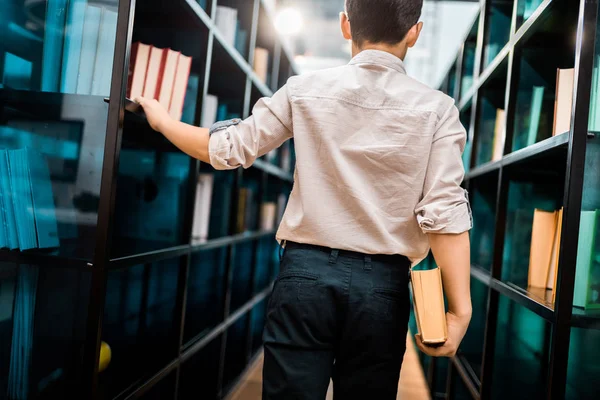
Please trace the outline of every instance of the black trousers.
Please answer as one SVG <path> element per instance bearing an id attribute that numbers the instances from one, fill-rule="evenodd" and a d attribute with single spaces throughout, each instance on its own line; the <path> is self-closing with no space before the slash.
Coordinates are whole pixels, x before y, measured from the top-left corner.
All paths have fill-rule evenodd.
<path id="1" fill-rule="evenodd" d="M 334 399 L 368 399 L 379 400 L 396 399 L 401 366 L 405 350 L 410 306 L 408 286 L 409 260 L 402 256 L 368 256 L 358 253 L 333 250 L 315 246 L 297 244 L 288 242 L 281 263 L 281 271 L 275 283 L 268 309 L 264 337 L 263 400 L 325 400 L 330 378 L 334 379 Z"/>

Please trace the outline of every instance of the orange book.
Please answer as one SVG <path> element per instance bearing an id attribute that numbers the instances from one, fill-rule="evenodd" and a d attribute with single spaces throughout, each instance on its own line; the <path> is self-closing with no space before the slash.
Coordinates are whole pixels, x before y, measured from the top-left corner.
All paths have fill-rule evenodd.
<path id="1" fill-rule="evenodd" d="M 421 339 L 424 344 L 441 344 L 446 341 L 448 335 L 442 283 L 440 268 L 430 270 L 418 271 L 411 270 L 411 284 L 416 321 Z"/>
<path id="2" fill-rule="evenodd" d="M 498 109 L 497 112 L 493 144 L 493 150 L 492 161 L 496 161 L 502 159 L 504 150 L 505 138 L 505 111 L 502 109 Z"/>
<path id="3" fill-rule="evenodd" d="M 563 209 L 561 208 L 556 214 L 556 230 L 555 234 L 552 254 L 551 258 L 550 267 L 549 273 L 547 281 L 547 288 L 552 290 L 552 300 L 554 303 L 555 295 L 555 291 L 557 279 L 558 271 L 558 265 L 560 253 L 560 245 L 562 230 Z"/>
<path id="4" fill-rule="evenodd" d="M 556 229 L 556 212 L 548 212 L 536 209 L 534 214 L 530 252 L 530 258 L 528 276 L 528 286 L 535 288 L 546 288 L 547 286 L 551 260 L 555 241 Z"/>

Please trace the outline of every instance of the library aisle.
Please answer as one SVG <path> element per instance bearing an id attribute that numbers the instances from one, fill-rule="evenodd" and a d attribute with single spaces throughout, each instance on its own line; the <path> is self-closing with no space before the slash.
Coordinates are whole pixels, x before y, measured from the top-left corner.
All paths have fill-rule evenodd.
<path id="1" fill-rule="evenodd" d="M 431 399 L 423 371 L 413 342 L 410 336 L 407 336 L 407 349 L 403 364 L 397 400 L 427 400 Z M 263 359 L 261 355 L 250 369 L 237 389 L 228 400 L 260 400 L 262 393 L 262 365 Z M 332 400 L 334 396 L 331 385 L 326 400 Z"/>

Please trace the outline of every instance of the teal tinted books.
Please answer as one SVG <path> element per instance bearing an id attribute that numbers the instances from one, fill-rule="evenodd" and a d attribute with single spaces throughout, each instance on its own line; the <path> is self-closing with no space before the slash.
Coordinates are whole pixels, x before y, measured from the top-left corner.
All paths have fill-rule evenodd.
<path id="1" fill-rule="evenodd" d="M 37 247 L 36 231 L 30 180 L 27 162 L 27 150 L 23 149 L 17 150 L 9 150 L 8 152 L 10 177 L 17 230 L 20 250 L 27 250 Z"/>
<path id="2" fill-rule="evenodd" d="M 18 239 L 16 221 L 13 203 L 13 194 L 10 179 L 10 171 L 8 157 L 8 150 L 0 150 L 0 185 L 4 201 L 4 219 L 7 238 L 7 247 L 12 250 L 20 248 Z"/>
<path id="3" fill-rule="evenodd" d="M 530 121 L 528 135 L 527 146 L 530 146 L 536 143 L 537 141 L 538 134 L 543 103 L 544 94 L 545 88 L 541 86 L 537 86 L 533 88 L 531 110 L 530 117 Z"/>
<path id="4" fill-rule="evenodd" d="M 583 211 L 581 215 L 578 246 L 573 305 L 585 309 L 600 308 L 600 291 L 598 286 L 600 283 L 599 266 L 595 256 L 595 249 L 597 234 L 597 225 L 599 210 L 592 211 Z"/>
<path id="5" fill-rule="evenodd" d="M 91 95 L 107 96 L 110 94 L 110 88 L 112 76 L 112 69 L 114 54 L 114 50 L 116 39 L 117 13 L 105 7 L 103 10 L 99 31 L 97 46 L 97 53 L 95 57 L 95 62 L 92 80 Z"/>
<path id="6" fill-rule="evenodd" d="M 102 15 L 102 9 L 98 7 L 88 5 L 86 8 L 84 19 L 82 43 L 78 73 L 77 88 L 77 94 L 91 94 L 92 88 L 92 82 L 97 51 L 100 26 Z"/>
<path id="7" fill-rule="evenodd" d="M 49 248 L 58 247 L 59 243 L 57 223 L 53 193 L 49 170 L 45 158 L 42 154 L 30 149 L 25 149 L 27 157 L 27 161 L 30 181 L 32 198 L 37 240 L 39 248 Z"/>

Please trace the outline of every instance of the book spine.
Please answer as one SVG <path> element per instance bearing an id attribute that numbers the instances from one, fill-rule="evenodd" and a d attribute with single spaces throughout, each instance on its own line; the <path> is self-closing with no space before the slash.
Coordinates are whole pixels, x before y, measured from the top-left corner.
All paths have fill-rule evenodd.
<path id="1" fill-rule="evenodd" d="M 77 86 L 77 94 L 87 95 L 91 94 L 93 77 L 93 72 L 96 59 L 98 44 L 98 35 L 100 27 L 100 23 L 102 18 L 102 9 L 98 7 L 87 5 L 85 15 L 80 61 L 79 64 Z"/>
<path id="2" fill-rule="evenodd" d="M 133 85 L 134 75 L 139 50 L 140 46 L 140 42 L 134 42 L 131 47 L 131 52 L 129 65 L 128 76 L 128 81 L 127 86 L 126 97 L 131 99 L 132 98 L 131 94 Z"/>
<path id="3" fill-rule="evenodd" d="M 116 12 L 106 9 L 104 9 L 99 35 L 96 59 L 93 76 L 92 85 L 92 95 L 105 96 L 109 95 L 112 76 L 112 68 L 114 56 L 114 49 L 116 38 L 116 28 L 118 16 Z"/>

